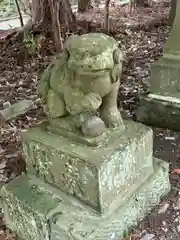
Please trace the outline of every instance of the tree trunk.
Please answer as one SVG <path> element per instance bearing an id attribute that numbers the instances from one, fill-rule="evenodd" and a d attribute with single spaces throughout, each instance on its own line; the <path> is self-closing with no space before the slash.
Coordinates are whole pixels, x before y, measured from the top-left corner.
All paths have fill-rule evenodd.
<path id="1" fill-rule="evenodd" d="M 32 23 L 35 28 L 36 28 L 40 27 L 44 29 L 46 25 L 46 28 L 51 22 L 51 14 L 48 0 L 32 0 L 31 6 L 32 16 Z"/>
<path id="2" fill-rule="evenodd" d="M 32 16 L 32 20 L 26 24 L 26 25 L 22 30 L 20 33 L 26 31 L 28 32 L 32 29 L 35 34 L 46 36 L 47 32 L 51 33 L 54 40 L 55 45 L 56 49 L 57 52 L 61 51 L 63 47 L 63 43 L 62 39 L 61 34 L 72 30 L 73 32 L 76 28 L 76 19 L 72 11 L 71 6 L 68 0 L 32 0 L 31 5 Z M 63 28 L 60 27 L 63 26 Z"/>
<path id="3" fill-rule="evenodd" d="M 78 11 L 81 12 L 86 12 L 87 11 L 89 4 L 90 6 L 91 1 L 92 0 L 78 0 Z"/>
<path id="4" fill-rule="evenodd" d="M 46 30 L 48 26 L 50 27 L 52 26 L 52 11 L 54 12 L 53 14 L 57 15 L 58 14 L 60 23 L 64 24 L 65 25 L 67 29 L 71 29 L 75 27 L 76 23 L 76 20 L 71 8 L 71 6 L 68 0 L 51 0 L 52 4 L 48 4 L 50 3 L 49 0 L 32 0 L 32 7 L 31 5 L 32 11 L 32 22 L 33 24 L 36 28 L 39 27 L 43 30 L 42 31 Z M 56 12 L 57 8 L 55 11 L 55 9 L 58 4 L 59 6 L 59 13 Z M 51 10 L 51 7 L 55 8 Z"/>
<path id="5" fill-rule="evenodd" d="M 60 19 L 60 23 L 61 23 L 65 24 L 66 28 L 66 30 L 75 30 L 76 26 L 76 19 L 74 14 L 73 14 L 69 0 L 59 0 L 60 2 L 60 14 L 59 12 Z"/>
<path id="6" fill-rule="evenodd" d="M 53 34 L 54 32 L 54 41 L 56 49 L 56 52 L 60 52 L 61 51 L 63 47 L 61 31 L 61 27 L 59 17 L 60 19 L 59 15 L 60 9 L 60 4 L 57 0 L 56 2 L 52 0 L 49 0 L 49 3 L 51 14 L 52 28 L 54 29 Z"/>

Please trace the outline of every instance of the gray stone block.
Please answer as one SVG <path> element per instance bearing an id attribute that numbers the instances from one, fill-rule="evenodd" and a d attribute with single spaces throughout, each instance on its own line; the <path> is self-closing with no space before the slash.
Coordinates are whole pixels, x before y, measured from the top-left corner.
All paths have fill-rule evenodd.
<path id="1" fill-rule="evenodd" d="M 51 184 L 65 192 L 76 197 L 84 202 L 100 213 L 108 212 L 112 208 L 113 200 L 121 193 L 121 199 L 125 198 L 129 191 L 131 191 L 131 186 L 136 182 L 140 185 L 153 171 L 152 153 L 153 149 L 152 143 L 153 139 L 152 130 L 144 125 L 130 121 L 125 121 L 126 130 L 122 135 L 118 134 L 119 129 L 111 131 L 111 137 L 107 145 L 96 147 L 89 147 L 83 144 L 79 144 L 61 136 L 49 133 L 41 127 L 32 129 L 23 134 L 22 138 L 25 157 L 28 168 L 28 172 L 37 176 L 47 183 Z"/>
<path id="2" fill-rule="evenodd" d="M 170 22 L 174 21 L 170 34 L 164 46 L 164 53 L 162 57 L 158 60 L 153 63 L 151 67 L 150 94 L 144 98 L 141 99 L 136 113 L 137 117 L 137 121 L 150 125 L 163 128 L 168 128 L 176 131 L 180 131 L 179 120 L 180 122 L 180 80 L 180 43 L 179 45 L 180 35 L 179 27 L 180 25 L 180 1 L 171 1 Z"/>
<path id="3" fill-rule="evenodd" d="M 0 111 L 0 122 L 5 122 L 9 120 L 11 120 L 21 115 L 26 113 L 27 111 L 31 110 L 34 106 L 33 102 L 30 100 L 24 100 L 20 101 Z"/>
<path id="4" fill-rule="evenodd" d="M 133 192 L 125 199 L 123 204 L 114 212 L 105 214 L 102 216 L 98 214 L 78 201 L 78 200 L 52 187 L 29 175 L 20 177 L 2 188 L 1 192 L 5 213 L 5 220 L 9 228 L 17 233 L 21 239 L 28 240 L 70 240 L 74 239 L 79 240 L 106 240 L 108 239 L 119 240 L 125 230 L 129 227 L 136 224 L 138 220 L 142 219 L 153 207 L 159 203 L 160 197 L 168 193 L 170 189 L 169 179 L 168 174 L 169 168 L 168 164 L 158 159 L 154 159 L 154 172 L 149 178 L 144 181 L 140 187 L 136 185 Z"/>
<path id="5" fill-rule="evenodd" d="M 180 63 L 180 55 L 169 53 L 165 53 L 162 57 L 162 58 L 152 64 L 151 71 L 151 82 L 150 91 L 151 93 L 160 95 L 165 96 L 169 96 L 173 97 L 180 98 L 180 83 L 179 79 L 180 75 L 180 67 L 179 69 Z"/>
<path id="6" fill-rule="evenodd" d="M 180 118 L 180 99 L 174 97 L 159 95 L 154 94 L 150 94 L 146 97 L 144 97 L 140 99 L 139 107 L 138 107 L 136 112 L 137 120 L 138 121 L 149 125 L 158 127 L 163 128 L 167 128 L 171 129 L 175 131 L 180 131 L 180 124 L 179 126 Z"/>

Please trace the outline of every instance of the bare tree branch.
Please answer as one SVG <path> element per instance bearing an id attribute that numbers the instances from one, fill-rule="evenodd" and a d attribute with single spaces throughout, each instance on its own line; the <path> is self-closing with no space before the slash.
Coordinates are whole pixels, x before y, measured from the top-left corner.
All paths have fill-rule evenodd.
<path id="1" fill-rule="evenodd" d="M 105 3 L 105 14 L 104 23 L 104 27 L 107 31 L 109 34 L 109 8 L 110 0 L 106 0 Z"/>
<path id="2" fill-rule="evenodd" d="M 19 16 L 20 21 L 21 25 L 22 28 L 24 26 L 23 19 L 20 8 L 18 1 L 19 0 L 15 0 L 16 5 Z"/>

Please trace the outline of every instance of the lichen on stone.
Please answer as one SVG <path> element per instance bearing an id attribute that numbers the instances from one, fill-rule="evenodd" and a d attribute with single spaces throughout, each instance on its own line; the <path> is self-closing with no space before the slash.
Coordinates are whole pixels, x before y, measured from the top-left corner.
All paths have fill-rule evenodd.
<path id="1" fill-rule="evenodd" d="M 91 134 L 91 129 L 98 134 L 95 135 L 101 135 L 107 130 L 102 128 L 102 131 L 98 131 L 98 125 L 92 124 L 87 113 L 85 121 L 89 121 L 87 132 L 84 125 L 83 132 L 79 126 L 83 124 L 74 120 L 79 115 L 85 114 L 87 112 L 96 114 L 98 111 L 97 117 L 103 121 L 107 128 L 112 128 L 121 126 L 123 123 L 120 112 L 117 107 L 117 97 L 122 71 L 123 55 L 120 49 L 118 49 L 118 42 L 113 38 L 101 33 L 90 33 L 79 36 L 77 35 L 72 35 L 65 44 L 64 49 L 57 59 L 52 62 L 44 72 L 40 80 L 39 89 L 42 98 L 43 108 L 47 115 L 50 123 L 55 120 L 60 122 L 59 127 L 66 131 L 74 132 L 77 135 L 82 135 L 93 138 L 95 134 Z M 71 127 L 73 123 L 75 127 Z"/>

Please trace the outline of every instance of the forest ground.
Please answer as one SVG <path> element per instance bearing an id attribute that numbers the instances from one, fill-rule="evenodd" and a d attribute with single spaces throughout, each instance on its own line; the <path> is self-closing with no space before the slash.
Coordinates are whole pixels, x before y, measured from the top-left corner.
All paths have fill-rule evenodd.
<path id="1" fill-rule="evenodd" d="M 24 167 L 24 161 L 22 155 L 21 144 L 19 136 L 21 131 L 25 131 L 45 118 L 41 108 L 37 88 L 37 84 L 39 75 L 48 64 L 54 53 L 53 43 L 47 38 L 42 44 L 38 54 L 32 43 L 28 46 L 24 43 L 16 41 L 10 41 L 7 45 L 1 42 L 0 43 L 0 109 L 3 109 L 3 103 L 7 102 L 14 103 L 20 100 L 26 99 L 30 99 L 34 101 L 35 105 L 34 109 L 13 121 L 8 122 L 1 127 L 0 146 L 0 183 L 3 184 L 20 174 Z M 120 47 L 124 52 L 126 61 L 124 68 L 123 77 L 118 100 L 122 105 L 125 110 L 127 117 L 131 118 L 137 103 L 138 96 L 147 91 L 150 83 L 150 67 L 151 63 L 159 58 L 163 52 L 163 45 L 169 34 L 170 28 L 167 24 L 167 20 L 169 12 L 169 2 L 165 0 L 154 4 L 147 8 L 138 8 L 129 16 L 127 6 L 111 8 L 112 25 L 111 34 L 119 41 Z M 172 189 L 169 195 L 163 199 L 160 205 L 149 215 L 134 228 L 134 233 L 137 237 L 145 240 L 152 239 L 169 240 L 171 239 L 176 240 L 180 239 L 180 176 L 171 174 L 171 169 L 180 168 L 180 133 L 162 129 L 154 128 L 154 156 L 162 159 L 170 163 L 170 177 Z M 90 10 L 84 15 L 82 14 L 77 16 L 80 26 L 77 33 L 85 33 L 89 31 L 101 31 L 102 12 L 98 10 Z M 0 240 L 11 240 L 16 237 L 6 229 L 3 218 L 3 212 L 1 209 L 0 218 Z M 4 35 L 0 32 L 0 38 Z"/>

